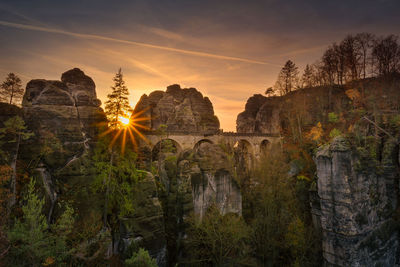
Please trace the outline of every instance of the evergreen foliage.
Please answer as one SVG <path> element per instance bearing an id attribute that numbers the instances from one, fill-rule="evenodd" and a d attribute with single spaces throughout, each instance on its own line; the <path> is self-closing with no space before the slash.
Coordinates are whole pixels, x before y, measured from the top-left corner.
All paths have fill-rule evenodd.
<path id="1" fill-rule="evenodd" d="M 124 265 L 128 267 L 156 267 L 158 266 L 155 259 L 152 259 L 148 252 L 149 251 L 144 250 L 146 249 L 140 248 L 138 252 L 134 253 L 132 257 L 128 259 L 125 260 L 125 264 Z"/>
<path id="2" fill-rule="evenodd" d="M 44 199 L 39 198 L 35 191 L 35 181 L 32 179 L 28 186 L 28 190 L 24 199 L 25 203 L 22 207 L 22 220 L 18 219 L 8 232 L 8 237 L 11 244 L 11 248 L 7 258 L 9 263 L 20 266 L 32 266 L 49 265 L 54 263 L 61 266 L 65 264 L 72 252 L 68 246 L 67 240 L 74 223 L 74 211 L 71 207 L 67 205 L 64 212 L 55 224 L 49 226 L 43 213 Z"/>
<path id="3" fill-rule="evenodd" d="M 114 84 L 111 88 L 112 92 L 106 96 L 108 99 L 105 104 L 105 112 L 109 121 L 109 126 L 114 129 L 122 127 L 119 119 L 121 117 L 127 117 L 132 110 L 129 104 L 128 95 L 129 97 L 129 92 L 124 80 L 121 68 L 119 70 L 113 78 Z"/>

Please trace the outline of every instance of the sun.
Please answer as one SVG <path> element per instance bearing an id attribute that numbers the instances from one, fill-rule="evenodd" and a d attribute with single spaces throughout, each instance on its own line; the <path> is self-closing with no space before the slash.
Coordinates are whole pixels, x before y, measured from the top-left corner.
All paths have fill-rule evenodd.
<path id="1" fill-rule="evenodd" d="M 129 116 L 125 116 L 119 115 L 118 118 L 118 125 L 114 127 L 110 127 L 99 135 L 101 137 L 110 134 L 112 135 L 112 139 L 109 145 L 111 149 L 115 143 L 120 136 L 122 136 L 121 145 L 121 152 L 124 153 L 126 144 L 127 138 L 130 140 L 136 152 L 138 149 L 138 144 L 135 138 L 136 135 L 146 143 L 150 143 L 141 131 L 143 130 L 148 131 L 151 129 L 147 126 L 141 123 L 151 120 L 151 118 L 143 114 L 149 109 L 147 108 L 143 110 L 132 114 L 126 114 Z"/>
<path id="2" fill-rule="evenodd" d="M 130 119 L 127 117 L 119 116 L 118 119 L 121 124 L 123 127 L 127 127 L 130 123 Z"/>

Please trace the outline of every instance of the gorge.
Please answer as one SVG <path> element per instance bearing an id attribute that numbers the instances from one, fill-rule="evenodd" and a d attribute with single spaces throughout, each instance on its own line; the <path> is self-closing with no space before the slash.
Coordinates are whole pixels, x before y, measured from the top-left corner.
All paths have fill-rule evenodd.
<path id="1" fill-rule="evenodd" d="M 134 214 L 119 217 L 118 227 L 107 233 L 102 224 L 103 194 L 93 191 L 92 186 L 97 172 L 93 158 L 102 132 L 107 126 L 107 121 L 96 93 L 94 81 L 76 68 L 62 74 L 61 81 L 33 80 L 27 84 L 21 108 L 3 103 L 0 106 L 0 127 L 4 127 L 4 122 L 16 115 L 22 116 L 29 131 L 35 136 L 21 143 L 18 159 L 19 178 L 18 185 L 21 194 L 27 181 L 22 174 L 26 173 L 36 178 L 40 194 L 45 197 L 45 213 L 49 223 L 57 221 L 63 208 L 58 203 L 71 202 L 76 212 L 76 220 L 73 232 L 77 237 L 73 241 L 77 248 L 76 263 L 95 265 L 116 255 L 126 255 L 133 245 L 146 248 L 159 266 L 171 266 L 176 263 L 191 267 L 189 247 L 185 240 L 191 240 L 189 229 L 193 219 L 201 221 L 214 205 L 221 215 L 238 214 L 249 224 L 257 217 L 248 193 L 260 183 L 254 177 L 259 162 L 263 163 L 277 151 L 285 155 L 282 160 L 288 161 L 288 171 L 280 179 L 287 179 L 294 187 L 305 186 L 298 194 L 297 204 L 302 207 L 307 229 L 320 234 L 319 246 L 325 266 L 397 266 L 399 262 L 398 200 L 399 196 L 399 129 L 400 77 L 394 76 L 383 79 L 373 78 L 329 89 L 322 87 L 300 89 L 283 96 L 266 97 L 258 94 L 249 98 L 244 111 L 237 116 L 237 133 L 225 133 L 221 131 L 210 100 L 194 88 L 182 88 L 178 85 L 169 85 L 165 91 L 155 91 L 148 95 L 142 95 L 132 114 L 140 113 L 151 119 L 143 121 L 145 141 L 138 136 L 137 165 L 141 172 L 134 189 Z M 6 144 L 7 151 L 14 153 L 13 148 Z M 385 86 L 385 95 L 379 90 Z M 239 263 L 227 260 L 227 264 Z M 367 121 L 369 115 L 374 122 Z"/>

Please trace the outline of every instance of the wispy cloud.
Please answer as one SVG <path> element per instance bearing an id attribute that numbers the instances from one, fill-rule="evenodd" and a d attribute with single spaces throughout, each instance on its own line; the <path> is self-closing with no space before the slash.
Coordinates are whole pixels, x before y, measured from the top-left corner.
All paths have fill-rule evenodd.
<path id="1" fill-rule="evenodd" d="M 16 23 L 5 21 L 0 20 L 0 25 L 8 27 L 16 28 L 20 29 L 37 31 L 60 34 L 71 36 L 79 38 L 91 39 L 116 42 L 121 43 L 140 46 L 150 48 L 168 51 L 184 54 L 192 55 L 196 56 L 212 58 L 224 60 L 237 61 L 248 63 L 258 64 L 265 65 L 272 64 L 266 62 L 249 59 L 238 57 L 234 57 L 221 55 L 197 51 L 176 48 L 146 43 L 134 41 L 120 39 L 104 36 L 99 35 L 78 33 L 64 30 L 46 27 L 37 26 L 25 24 Z"/>

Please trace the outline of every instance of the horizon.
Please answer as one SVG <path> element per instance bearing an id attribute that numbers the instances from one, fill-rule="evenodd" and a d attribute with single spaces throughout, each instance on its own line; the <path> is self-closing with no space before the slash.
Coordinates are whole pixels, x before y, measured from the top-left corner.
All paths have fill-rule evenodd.
<path id="1" fill-rule="evenodd" d="M 400 17 L 396 14 L 400 8 L 400 3 L 396 1 L 364 1 L 361 6 L 355 0 L 344 3 L 323 3 L 317 1 L 282 3 L 278 1 L 263 1 L 259 3 L 244 4 L 239 1 L 221 2 L 204 1 L 200 3 L 177 1 L 173 3 L 158 1 L 121 1 L 119 5 L 105 1 L 94 1 L 58 3 L 42 0 L 32 3 L 28 1 L 5 1 L 0 4 L 0 39 L 3 44 L 0 54 L 3 60 L 0 64 L 0 78 L 4 79 L 9 72 L 14 72 L 23 79 L 24 86 L 30 79 L 42 79 L 59 80 L 62 73 L 75 67 L 79 68 L 94 80 L 98 97 L 104 104 L 107 94 L 111 92 L 112 78 L 121 66 L 130 94 L 130 102 L 133 108 L 142 95 L 157 90 L 165 91 L 168 85 L 180 84 L 182 88 L 194 87 L 211 100 L 223 131 L 236 131 L 236 116 L 244 110 L 247 99 L 255 94 L 264 94 L 265 89 L 273 85 L 286 60 L 290 59 L 299 67 L 300 73 L 307 63 L 313 63 L 320 58 L 324 50 L 331 44 L 339 41 L 348 34 L 370 32 L 379 36 L 389 34 L 399 35 Z"/>

